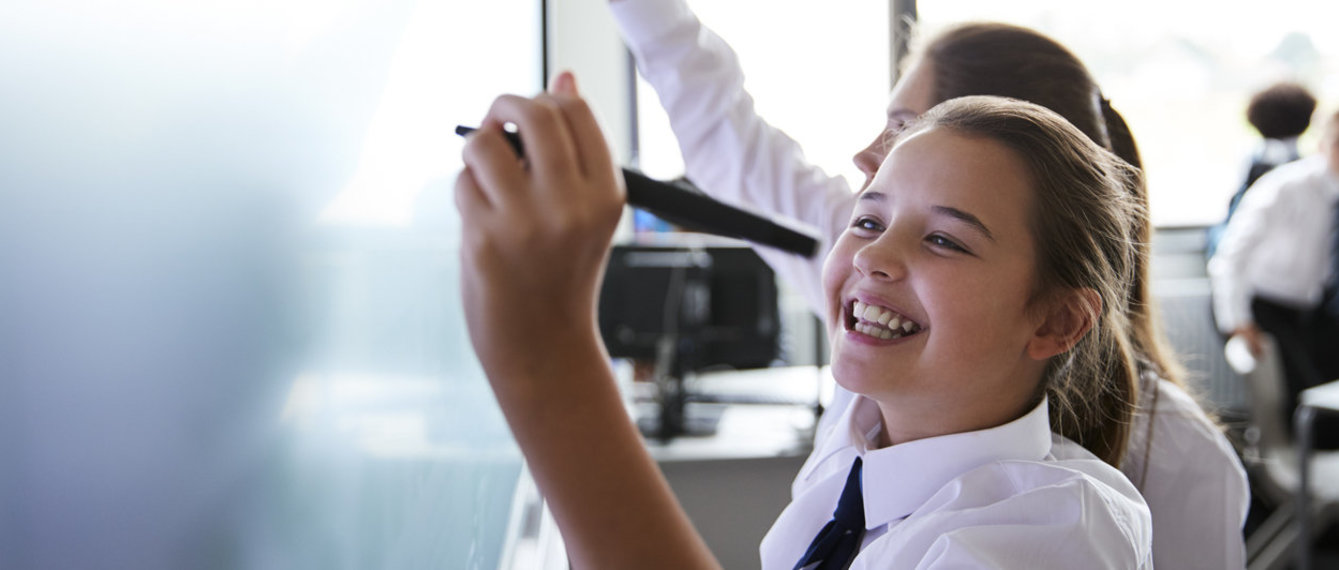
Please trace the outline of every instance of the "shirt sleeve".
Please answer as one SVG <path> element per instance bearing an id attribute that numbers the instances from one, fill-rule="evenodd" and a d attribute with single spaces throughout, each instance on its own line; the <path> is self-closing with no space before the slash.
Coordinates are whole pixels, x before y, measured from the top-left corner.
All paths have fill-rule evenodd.
<path id="1" fill-rule="evenodd" d="M 1245 549 L 1242 529 L 1249 506 L 1249 488 L 1244 469 L 1234 450 L 1221 431 L 1196 407 L 1188 394 L 1162 380 L 1163 397 L 1154 416 L 1155 428 L 1147 474 L 1140 490 L 1149 506 L 1154 523 L 1153 544 L 1154 559 L 1157 567 L 1195 569 L 1242 568 L 1245 564 Z"/>
<path id="2" fill-rule="evenodd" d="M 1273 211 L 1278 201 L 1279 189 L 1276 176 L 1264 176 L 1245 195 L 1225 230 L 1221 241 L 1216 252 L 1207 265 L 1213 295 L 1214 315 L 1221 332 L 1228 333 L 1254 320 L 1251 314 L 1250 305 L 1253 289 L 1250 277 L 1250 266 L 1263 237 L 1268 234 L 1273 223 Z"/>
<path id="3" fill-rule="evenodd" d="M 1249 504 L 1249 497 L 1242 466 L 1234 461 L 1230 463 L 1215 450 L 1211 452 L 1192 453 L 1185 457 L 1187 469 L 1175 475 L 1176 480 L 1145 489 L 1145 496 L 1156 522 L 1153 547 L 1157 567 L 1193 569 L 1242 568 L 1245 564 L 1245 549 L 1242 528 Z"/>
<path id="4" fill-rule="evenodd" d="M 686 176 L 713 198 L 816 227 L 820 235 L 819 253 L 812 259 L 763 247 L 757 248 L 761 257 L 789 284 L 801 292 L 812 309 L 821 316 L 826 315 L 820 272 L 827 252 L 848 221 L 855 197 L 844 178 L 831 176 L 807 161 L 798 143 L 757 115 L 751 95 L 744 89 L 744 76 L 734 52 L 718 35 L 703 26 L 683 0 L 622 0 L 610 3 L 614 18 L 643 76 L 653 86 L 668 116 L 685 161 Z"/>
<path id="5" fill-rule="evenodd" d="M 1005 526 L 1001 525 L 964 528 L 942 535 L 916 566 L 916 570 L 979 569 L 1007 570 L 1021 568 L 1037 570 L 1063 570 L 1075 568 L 1106 569 L 1112 570 L 1135 569 L 1146 570 L 1155 567 L 1146 550 L 1141 560 L 1135 550 L 1126 547 L 1118 541 L 1107 542 L 1091 537 L 1055 533 L 1054 529 L 1044 526 Z"/>
<path id="6" fill-rule="evenodd" d="M 991 504 L 978 504 L 971 496 L 998 485 L 995 481 L 963 478 L 963 491 L 937 512 L 920 515 L 921 520 L 903 547 L 891 557 L 896 563 L 887 567 L 926 569 L 988 568 L 993 569 L 1027 568 L 1032 569 L 1152 569 L 1150 514 L 1134 487 L 1112 468 L 1110 485 L 1091 478 L 1071 476 L 1049 480 L 1050 474 L 1035 471 L 1035 466 L 1022 465 L 1026 469 L 1015 472 L 1019 479 L 1033 479 L 1012 496 Z M 923 550 L 917 544 L 929 543 Z"/>

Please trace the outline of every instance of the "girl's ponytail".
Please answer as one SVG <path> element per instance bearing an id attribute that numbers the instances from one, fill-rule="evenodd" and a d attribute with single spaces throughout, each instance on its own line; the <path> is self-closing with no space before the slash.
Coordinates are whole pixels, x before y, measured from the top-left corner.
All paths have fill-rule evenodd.
<path id="1" fill-rule="evenodd" d="M 1137 168 L 1143 169 L 1141 158 L 1132 134 L 1122 115 L 1112 107 L 1110 101 L 1099 93 L 1099 106 L 1108 136 L 1111 151 L 1129 164 Z"/>
<path id="2" fill-rule="evenodd" d="M 1137 243 L 1145 244 L 1137 253 L 1133 269 L 1134 279 L 1130 288 L 1127 313 L 1134 348 L 1139 355 L 1141 368 L 1149 368 L 1160 377 L 1183 386 L 1185 372 L 1169 343 L 1161 325 L 1161 320 L 1150 290 L 1151 278 L 1150 274 L 1152 230 L 1151 220 L 1146 216 L 1135 220 L 1137 225 L 1131 229 Z M 1121 114 L 1113 108 L 1109 100 L 1099 93 L 1097 97 L 1108 136 L 1110 151 L 1132 166 L 1142 170 L 1142 161 L 1130 128 Z M 1142 176 L 1129 187 L 1138 202 L 1147 208 L 1148 196 L 1146 179 Z"/>

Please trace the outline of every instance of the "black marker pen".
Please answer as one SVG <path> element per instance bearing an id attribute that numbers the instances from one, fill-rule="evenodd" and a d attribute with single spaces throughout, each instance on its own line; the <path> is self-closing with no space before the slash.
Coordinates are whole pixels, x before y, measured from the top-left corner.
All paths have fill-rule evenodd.
<path id="1" fill-rule="evenodd" d="M 650 178 L 633 169 L 623 168 L 628 204 L 653 214 L 666 221 L 692 230 L 749 241 L 811 258 L 817 253 L 818 241 L 812 234 L 782 225 L 762 215 L 722 203 L 699 192 Z M 519 134 L 512 132 L 503 132 L 518 156 L 525 156 Z M 455 132 L 463 137 L 474 131 L 473 127 L 457 126 Z"/>

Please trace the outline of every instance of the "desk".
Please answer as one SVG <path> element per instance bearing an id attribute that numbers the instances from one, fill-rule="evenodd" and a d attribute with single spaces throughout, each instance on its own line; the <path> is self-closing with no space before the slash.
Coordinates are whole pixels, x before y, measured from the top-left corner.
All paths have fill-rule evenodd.
<path id="1" fill-rule="evenodd" d="M 685 417 L 711 417 L 714 428 L 709 436 L 679 436 L 666 441 L 650 440 L 647 445 L 656 461 L 760 458 L 789 456 L 806 457 L 811 449 L 816 421 L 813 406 L 816 402 L 827 406 L 832 401 L 834 384 L 828 367 L 787 366 L 752 370 L 712 372 L 692 375 L 685 379 L 683 388 L 689 395 Z M 655 401 L 655 386 L 647 381 L 630 386 L 633 414 L 640 421 L 654 419 L 658 406 Z"/>
<path id="2" fill-rule="evenodd" d="M 1334 381 L 1302 391 L 1299 404 L 1295 416 L 1296 431 L 1298 439 L 1299 483 L 1297 491 L 1297 504 L 1299 532 L 1298 570 L 1309 570 L 1311 566 L 1311 558 L 1310 499 L 1309 495 L 1310 475 L 1310 465 L 1314 435 L 1313 428 L 1316 415 L 1322 411 L 1339 412 L 1339 381 Z"/>
<path id="3" fill-rule="evenodd" d="M 800 366 L 702 374 L 689 378 L 690 391 L 709 400 L 688 405 L 710 408 L 719 418 L 714 435 L 703 437 L 677 437 L 665 442 L 649 437 L 646 445 L 691 521 L 725 568 L 756 568 L 759 564 L 758 548 L 761 539 L 790 500 L 790 485 L 811 450 L 815 420 L 812 405 L 822 384 L 831 385 L 830 375 L 813 367 Z"/>

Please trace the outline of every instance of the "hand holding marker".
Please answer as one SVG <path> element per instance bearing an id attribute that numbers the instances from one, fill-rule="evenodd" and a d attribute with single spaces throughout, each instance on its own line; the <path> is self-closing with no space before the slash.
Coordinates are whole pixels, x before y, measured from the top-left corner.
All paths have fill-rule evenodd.
<path id="1" fill-rule="evenodd" d="M 669 222 L 692 230 L 745 240 L 812 258 L 817 250 L 817 239 L 811 234 L 784 226 L 761 215 L 725 204 L 699 193 L 665 182 L 652 179 L 633 169 L 623 168 L 628 204 L 653 214 Z M 519 133 L 505 132 L 506 137 L 518 156 L 524 157 L 524 150 Z M 473 132 L 474 128 L 459 125 L 455 132 L 464 137 Z"/>

